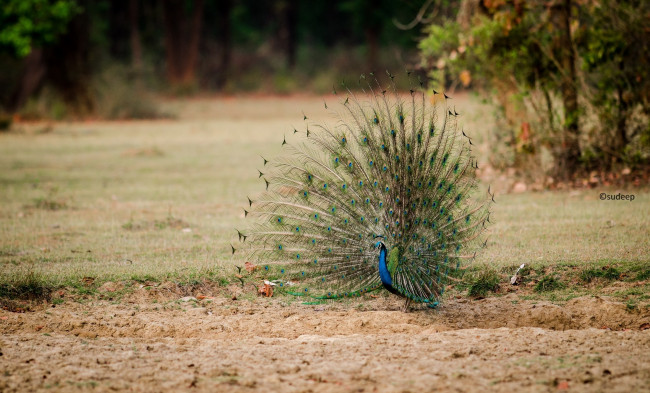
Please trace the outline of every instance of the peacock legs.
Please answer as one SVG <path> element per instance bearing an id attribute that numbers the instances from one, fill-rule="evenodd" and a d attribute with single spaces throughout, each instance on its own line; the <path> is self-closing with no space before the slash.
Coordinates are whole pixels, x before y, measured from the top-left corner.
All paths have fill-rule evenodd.
<path id="1" fill-rule="evenodd" d="M 402 310 L 404 313 L 408 313 L 409 312 L 409 308 L 411 300 L 410 298 L 406 298 L 406 300 L 402 308 Z"/>

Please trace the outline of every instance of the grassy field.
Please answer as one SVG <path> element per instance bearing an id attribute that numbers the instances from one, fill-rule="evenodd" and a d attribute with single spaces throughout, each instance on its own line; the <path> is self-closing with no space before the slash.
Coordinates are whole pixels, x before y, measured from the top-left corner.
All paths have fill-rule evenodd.
<path id="1" fill-rule="evenodd" d="M 247 198 L 264 190 L 256 170 L 262 166 L 260 155 L 270 158 L 280 153 L 283 135 L 303 126 L 302 110 L 313 120 L 329 120 L 320 97 L 248 97 L 166 102 L 164 110 L 175 115 L 173 120 L 127 122 L 102 122 L 18 124 L 11 133 L 0 134 L 0 285 L 6 289 L 26 281 L 49 287 L 78 285 L 85 276 L 95 279 L 94 286 L 106 281 L 126 280 L 151 281 L 175 280 L 183 282 L 204 278 L 223 282 L 236 273 L 228 244 L 236 238 L 234 228 L 244 226 L 243 211 Z M 493 266 L 506 271 L 525 262 L 544 275 L 546 267 L 567 267 L 580 271 L 614 265 L 619 273 L 643 275 L 650 265 L 650 192 L 639 189 L 621 190 L 636 195 L 635 201 L 600 201 L 600 192 L 617 193 L 611 189 L 497 195 L 488 247 L 477 259 L 477 266 Z M 470 97 L 456 97 L 455 105 L 470 114 L 462 118 L 466 128 L 481 141 L 481 128 L 490 113 Z M 490 151 L 483 143 L 480 154 Z"/>
<path id="2" fill-rule="evenodd" d="M 419 391 L 468 392 L 551 392 L 568 389 L 573 392 L 649 392 L 650 378 L 650 191 L 641 189 L 619 190 L 636 196 L 634 201 L 600 201 L 600 192 L 619 193 L 615 188 L 515 194 L 497 192 L 487 246 L 463 280 L 452 285 L 440 307 L 434 310 L 418 305 L 402 313 L 403 300 L 385 291 L 339 301 L 303 303 L 304 298 L 284 296 L 258 297 L 252 284 L 260 284 L 260 276 L 243 270 L 244 288 L 234 276 L 244 261 L 232 258 L 229 243 L 238 240 L 234 228 L 243 227 L 247 194 L 253 197 L 265 188 L 256 171 L 263 159 L 280 154 L 283 135 L 303 126 L 302 111 L 313 120 L 328 120 L 321 97 L 247 97 L 165 102 L 165 109 L 176 117 L 158 121 L 18 124 L 12 132 L 0 134 L 0 376 L 0 391 L 85 392 L 89 391 L 304 392 L 376 391 L 401 393 Z M 482 127 L 491 115 L 472 98 L 454 96 L 454 101 L 485 162 L 489 149 Z M 511 286 L 508 279 L 523 262 L 519 286 Z"/>

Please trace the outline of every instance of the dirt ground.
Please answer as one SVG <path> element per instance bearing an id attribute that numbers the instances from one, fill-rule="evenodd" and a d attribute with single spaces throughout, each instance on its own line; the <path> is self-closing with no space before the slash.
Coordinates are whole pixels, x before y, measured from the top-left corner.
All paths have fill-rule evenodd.
<path id="1" fill-rule="evenodd" d="M 120 391 L 153 392 L 192 391 L 223 392 L 548 392 L 557 390 L 576 392 L 650 392 L 650 311 L 646 308 L 629 311 L 624 304 L 598 297 L 575 298 L 562 306 L 523 300 L 515 294 L 478 300 L 450 299 L 438 310 L 413 309 L 409 314 L 399 311 L 402 302 L 393 297 L 368 298 L 342 303 L 307 305 L 285 298 L 231 299 L 225 296 L 183 299 L 160 288 L 138 290 L 116 303 L 106 300 L 68 301 L 60 305 L 44 304 L 27 313 L 0 312 L 0 392 L 51 391 Z"/>

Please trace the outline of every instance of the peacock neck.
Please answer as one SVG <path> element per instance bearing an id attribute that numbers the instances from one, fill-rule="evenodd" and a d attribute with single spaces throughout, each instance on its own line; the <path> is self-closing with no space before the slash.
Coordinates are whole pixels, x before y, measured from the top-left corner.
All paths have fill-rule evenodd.
<path id="1" fill-rule="evenodd" d="M 392 287 L 392 278 L 388 268 L 387 262 L 388 252 L 384 244 L 382 242 L 380 245 L 379 261 L 378 266 L 379 270 L 380 278 L 383 284 L 388 287 Z"/>

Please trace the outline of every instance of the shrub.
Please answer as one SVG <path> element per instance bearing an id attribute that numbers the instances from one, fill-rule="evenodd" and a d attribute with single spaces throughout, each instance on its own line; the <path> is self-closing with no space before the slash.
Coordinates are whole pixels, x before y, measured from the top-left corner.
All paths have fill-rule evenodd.
<path id="1" fill-rule="evenodd" d="M 543 277 L 536 285 L 534 289 L 537 292 L 545 292 L 552 291 L 563 288 L 564 284 L 558 279 L 554 276 L 548 275 Z"/>
<path id="2" fill-rule="evenodd" d="M 471 281 L 470 288 L 469 286 L 468 296 L 473 297 L 484 297 L 490 292 L 497 292 L 499 288 L 500 277 L 497 272 L 491 269 L 484 269 L 479 272 Z"/>

